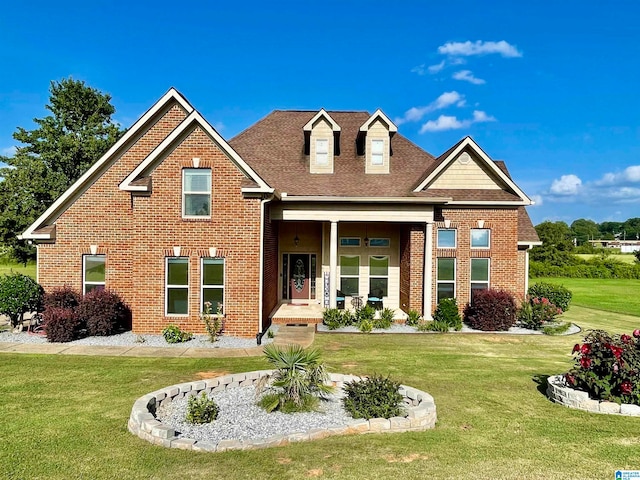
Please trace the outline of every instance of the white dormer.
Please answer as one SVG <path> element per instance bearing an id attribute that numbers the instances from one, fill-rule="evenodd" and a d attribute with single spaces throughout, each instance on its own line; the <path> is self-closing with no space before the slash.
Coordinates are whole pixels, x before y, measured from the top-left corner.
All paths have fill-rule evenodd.
<path id="1" fill-rule="evenodd" d="M 390 169 L 391 143 L 391 138 L 397 131 L 397 126 L 379 109 L 359 128 L 359 134 L 361 145 L 361 150 L 363 150 L 366 158 L 365 167 L 366 174 L 388 174 Z"/>
<path id="2" fill-rule="evenodd" d="M 310 173 L 315 174 L 331 174 L 334 170 L 334 156 L 339 150 L 339 137 L 340 127 L 323 108 L 303 127 L 305 134 L 305 139 L 308 143 L 308 149 L 310 161 Z"/>

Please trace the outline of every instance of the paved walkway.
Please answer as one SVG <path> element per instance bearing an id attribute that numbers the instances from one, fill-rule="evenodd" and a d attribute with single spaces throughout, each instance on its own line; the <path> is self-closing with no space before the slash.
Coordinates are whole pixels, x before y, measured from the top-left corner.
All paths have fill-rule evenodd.
<path id="1" fill-rule="evenodd" d="M 214 358 L 225 358 L 259 356 L 263 354 L 263 346 L 248 348 L 213 348 L 179 347 L 120 346 L 96 346 L 72 345 L 61 343 L 33 344 L 0 342 L 0 353 L 18 353 L 41 354 L 109 356 L 154 357 Z M 281 346 L 294 343 L 299 344 L 306 348 L 312 344 L 314 340 L 315 326 L 280 326 L 273 343 Z"/>

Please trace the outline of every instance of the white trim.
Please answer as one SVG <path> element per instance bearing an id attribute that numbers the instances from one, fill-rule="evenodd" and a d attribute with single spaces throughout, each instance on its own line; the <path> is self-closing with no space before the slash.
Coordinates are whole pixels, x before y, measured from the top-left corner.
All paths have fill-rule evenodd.
<path id="1" fill-rule="evenodd" d="M 460 200 L 456 201 L 449 201 L 447 205 L 466 206 L 528 206 L 531 204 L 524 201 L 469 201 Z"/>
<path id="2" fill-rule="evenodd" d="M 457 157 L 467 146 L 471 148 L 493 173 L 518 195 L 522 200 L 524 205 L 531 205 L 532 201 L 490 158 L 471 137 L 466 136 L 458 145 L 419 185 L 414 191 L 414 193 L 422 191 L 440 175 Z M 514 202 L 503 203 L 501 202 L 484 202 L 480 203 L 472 202 L 451 202 L 451 204 L 491 204 L 495 205 L 506 204 L 514 204 Z"/>
<path id="3" fill-rule="evenodd" d="M 102 285 L 106 289 L 106 254 L 90 253 L 92 254 L 82 254 L 82 291 L 83 295 L 87 293 L 86 288 L 87 285 L 99 286 Z M 102 257 L 104 265 L 105 271 L 105 276 L 104 281 L 100 282 L 88 281 L 86 279 L 86 261 L 87 257 Z"/>
<path id="4" fill-rule="evenodd" d="M 432 320 L 433 292 L 433 221 L 427 221 L 425 228 L 424 253 L 423 276 L 424 280 L 423 291 L 423 318 L 427 320 Z"/>
<path id="5" fill-rule="evenodd" d="M 319 112 L 308 122 L 304 125 L 303 130 L 308 132 L 312 131 L 313 127 L 317 120 L 323 117 L 329 122 L 333 131 L 338 133 L 342 129 L 322 107 Z"/>
<path id="6" fill-rule="evenodd" d="M 517 244 L 519 246 L 527 246 L 530 248 L 534 246 L 538 246 L 542 245 L 543 242 L 541 241 L 518 241 Z"/>
<path id="7" fill-rule="evenodd" d="M 372 293 L 371 290 L 371 278 L 378 279 L 385 279 L 386 277 L 387 283 L 387 295 L 382 297 L 389 297 L 389 292 L 390 282 L 389 278 L 390 276 L 389 272 L 391 267 L 390 257 L 389 253 L 384 255 L 368 255 L 368 282 L 369 284 L 368 293 Z M 385 276 L 379 275 L 371 275 L 371 258 L 387 258 L 387 273 Z"/>
<path id="8" fill-rule="evenodd" d="M 397 126 L 384 114 L 381 109 L 377 109 L 369 118 L 359 129 L 359 131 L 364 132 L 368 132 L 369 128 L 374 121 L 379 118 L 383 120 L 388 126 L 388 131 L 394 133 L 398 131 Z"/>
<path id="9" fill-rule="evenodd" d="M 77 192 L 86 186 L 88 188 L 95 175 L 104 167 L 106 163 L 117 158 L 117 153 L 133 138 L 140 132 L 141 132 L 149 121 L 172 101 L 176 101 L 189 115 L 194 109 L 180 93 L 176 89 L 172 87 L 141 117 L 137 120 L 125 134 L 97 161 L 69 188 L 31 225 L 25 231 L 21 236 L 23 239 L 46 240 L 51 239 L 50 235 L 46 234 L 34 234 L 33 232 L 53 219 L 57 219 L 66 209 L 59 212 L 72 197 Z"/>
<path id="10" fill-rule="evenodd" d="M 342 290 L 342 278 L 346 278 L 351 279 L 356 278 L 358 281 L 358 294 L 355 296 L 362 296 L 361 292 L 361 286 L 360 269 L 362 265 L 361 260 L 361 254 L 347 254 L 341 253 L 338 258 L 339 262 L 338 263 L 340 271 L 338 278 L 339 283 L 336 286 L 336 290 Z M 350 258 L 358 258 L 358 273 L 355 275 L 347 275 L 343 274 L 342 270 L 341 257 Z M 345 293 L 345 296 L 353 296 L 351 292 L 342 292 Z"/>
<path id="11" fill-rule="evenodd" d="M 372 237 L 370 238 L 369 239 L 369 248 L 370 248 L 377 249 L 375 248 L 383 249 L 387 249 L 391 248 L 391 241 L 390 237 Z M 388 245 L 373 245 L 372 242 L 374 240 L 386 240 L 387 244 Z"/>
<path id="12" fill-rule="evenodd" d="M 446 228 L 437 228 L 436 235 L 436 248 L 443 249 L 457 249 L 457 229 L 455 228 L 448 228 L 444 227 Z M 453 231 L 454 233 L 454 244 L 451 248 L 451 246 L 441 246 L 439 242 L 439 235 L 440 231 Z"/>
<path id="13" fill-rule="evenodd" d="M 133 181 L 144 174 L 148 168 L 152 168 L 156 160 L 164 154 L 168 150 L 172 148 L 174 143 L 183 135 L 187 133 L 188 129 L 196 125 L 202 128 L 217 144 L 220 148 L 245 175 L 259 185 L 259 189 L 251 188 L 252 191 L 264 193 L 273 193 L 274 189 L 268 186 L 262 179 L 217 132 L 202 116 L 199 112 L 195 110 L 186 118 L 124 179 L 119 186 L 120 190 L 131 191 L 147 191 L 147 186 L 136 186 L 130 185 Z"/>
<path id="14" fill-rule="evenodd" d="M 210 219 L 212 214 L 212 168 L 182 168 L 182 219 Z M 208 205 L 208 215 L 188 215 L 185 213 L 186 205 L 186 196 L 192 194 L 198 195 L 208 194 L 209 198 Z M 208 177 L 209 183 L 207 191 L 187 191 L 185 187 L 186 171 L 195 172 L 204 172 L 200 176 L 206 177 L 205 171 L 208 171 Z"/>
<path id="15" fill-rule="evenodd" d="M 470 241 L 470 249 L 477 250 L 489 250 L 491 247 L 491 229 L 489 228 L 471 228 L 469 237 Z M 488 236 L 487 241 L 487 246 L 474 246 L 473 243 L 473 232 L 474 230 L 479 231 L 487 231 Z"/>
<path id="16" fill-rule="evenodd" d="M 189 317 L 189 312 L 190 280 L 189 282 L 190 272 L 190 266 L 189 257 L 183 256 L 167 256 L 165 259 L 165 273 L 164 284 L 165 304 L 164 313 L 165 317 Z M 175 260 L 177 259 L 182 259 L 186 260 L 187 268 L 187 282 L 186 287 L 183 285 L 178 285 L 168 284 L 168 266 L 170 260 Z M 173 313 L 168 313 L 168 292 L 170 288 L 177 289 L 187 289 L 187 314 Z"/>
<path id="17" fill-rule="evenodd" d="M 329 308 L 336 308 L 337 286 L 337 268 L 338 246 L 338 221 L 331 221 L 330 226 L 330 253 L 329 257 L 330 259 L 329 263 L 330 269 L 330 290 L 329 294 L 330 302 Z"/>
<path id="18" fill-rule="evenodd" d="M 451 197 L 377 197 L 325 196 L 304 196 L 302 195 L 298 196 L 288 195 L 282 192 L 281 199 L 284 202 L 333 202 L 356 203 L 391 203 L 424 204 L 429 204 L 440 203 L 444 204 L 451 203 Z"/>
<path id="19" fill-rule="evenodd" d="M 205 288 L 210 289 L 222 289 L 222 296 L 223 314 L 224 312 L 226 297 L 226 262 L 225 258 L 219 257 L 205 257 L 201 257 L 200 268 L 200 311 L 204 313 L 204 294 Z M 223 274 L 223 283 L 220 285 L 204 285 L 204 272 L 205 260 L 214 260 L 222 262 Z M 217 311 L 211 312 L 216 315 Z"/>
<path id="20" fill-rule="evenodd" d="M 361 247 L 361 238 L 359 237 L 348 236 L 342 237 L 343 236 L 339 237 L 339 247 L 342 248 L 356 248 Z M 356 245 L 342 244 L 342 240 L 358 240 L 358 244 Z"/>

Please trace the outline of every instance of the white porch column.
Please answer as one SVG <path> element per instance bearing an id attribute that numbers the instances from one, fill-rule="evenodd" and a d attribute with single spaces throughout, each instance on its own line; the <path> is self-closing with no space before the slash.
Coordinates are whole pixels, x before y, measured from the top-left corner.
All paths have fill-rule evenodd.
<path id="1" fill-rule="evenodd" d="M 338 236 L 337 221 L 331 221 L 330 232 L 330 287 L 330 293 L 329 298 L 330 304 L 330 308 L 336 308 L 337 286 L 338 283 L 337 278 L 337 264 Z"/>
<path id="2" fill-rule="evenodd" d="M 423 290 L 423 319 L 432 320 L 432 288 L 433 284 L 432 263 L 433 262 L 432 253 L 433 223 L 429 221 L 426 222 L 424 250 L 424 268 L 423 275 L 424 279 Z"/>
<path id="3" fill-rule="evenodd" d="M 529 266 L 530 268 L 529 261 L 530 263 L 529 255 L 529 251 L 532 247 L 532 245 L 529 245 L 525 251 L 525 264 L 524 273 L 525 277 L 524 282 L 524 293 L 525 299 L 528 292 L 529 284 Z"/>

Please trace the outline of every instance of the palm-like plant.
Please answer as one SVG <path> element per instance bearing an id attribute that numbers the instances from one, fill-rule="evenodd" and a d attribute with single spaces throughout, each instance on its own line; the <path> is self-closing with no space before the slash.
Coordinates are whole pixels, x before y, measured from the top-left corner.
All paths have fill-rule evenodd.
<path id="1" fill-rule="evenodd" d="M 320 356 L 317 350 L 313 349 L 307 350 L 298 345 L 292 345 L 282 348 L 269 344 L 263 350 L 268 361 L 276 369 L 272 374 L 262 377 L 257 386 L 257 390 L 260 395 L 267 387 L 271 392 L 263 396 L 259 403 L 264 409 L 270 412 L 276 410 L 287 412 L 308 411 L 314 409 L 317 404 L 319 398 L 324 398 L 333 391 L 333 387 L 324 383 L 329 379 L 324 365 L 320 361 Z"/>

